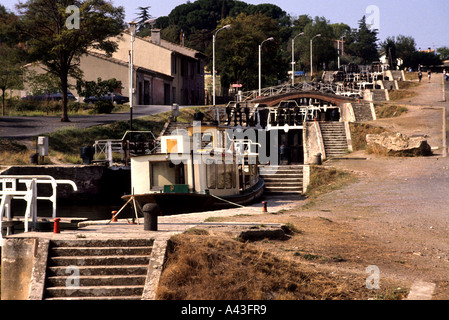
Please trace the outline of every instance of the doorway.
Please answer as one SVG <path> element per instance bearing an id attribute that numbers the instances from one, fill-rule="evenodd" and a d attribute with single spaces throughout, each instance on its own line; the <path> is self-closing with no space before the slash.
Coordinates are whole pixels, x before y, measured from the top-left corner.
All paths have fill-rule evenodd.
<path id="1" fill-rule="evenodd" d="M 299 129 L 294 129 L 287 132 L 283 131 L 279 131 L 279 160 L 280 164 L 284 165 L 297 164 L 304 164 L 303 134 L 303 130 Z"/>

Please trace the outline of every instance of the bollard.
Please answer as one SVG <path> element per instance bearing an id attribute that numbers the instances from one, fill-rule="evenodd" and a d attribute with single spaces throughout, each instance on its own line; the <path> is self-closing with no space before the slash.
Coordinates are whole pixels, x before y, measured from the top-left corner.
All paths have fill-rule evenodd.
<path id="1" fill-rule="evenodd" d="M 153 203 L 149 203 L 144 205 L 143 209 L 142 209 L 144 217 L 144 230 L 147 231 L 157 231 L 158 229 L 158 216 L 160 212 L 160 210 L 157 204 Z"/>
<path id="2" fill-rule="evenodd" d="M 112 222 L 117 222 L 117 216 L 116 218 L 117 211 L 113 211 L 111 212 L 112 216 Z"/>
<path id="3" fill-rule="evenodd" d="M 263 208 L 262 212 L 263 210 L 263 212 L 267 212 L 267 202 L 265 201 L 262 202 Z"/>
<path id="4" fill-rule="evenodd" d="M 54 229 L 53 233 L 60 233 L 60 218 L 55 218 L 54 221 Z"/>

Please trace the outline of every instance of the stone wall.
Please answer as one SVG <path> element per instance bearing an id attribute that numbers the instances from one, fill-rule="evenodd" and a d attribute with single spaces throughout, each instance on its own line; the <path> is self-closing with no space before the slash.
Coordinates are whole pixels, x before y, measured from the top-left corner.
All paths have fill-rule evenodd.
<path id="1" fill-rule="evenodd" d="M 72 202 L 99 203 L 106 203 L 112 200 L 120 201 L 121 196 L 125 193 L 130 193 L 130 173 L 129 169 L 123 169 L 113 170 L 104 166 L 94 165 L 89 166 L 85 165 L 55 166 L 13 166 L 2 172 L 1 175 L 10 175 L 14 176 L 21 175 L 48 175 L 58 180 L 71 180 L 75 182 L 78 188 L 78 192 L 74 192 L 71 186 L 67 185 L 58 185 L 58 201 L 62 201 L 68 203 Z"/>
<path id="2" fill-rule="evenodd" d="M 1 276 L 1 300 L 27 300 L 29 295 L 30 286 L 30 282 L 32 275 L 34 259 L 36 239 L 11 239 L 5 240 L 2 247 L 1 262 L 2 269 Z"/>
<path id="3" fill-rule="evenodd" d="M 305 122 L 304 125 L 303 135 L 304 153 L 304 164 L 311 164 L 313 161 L 315 156 L 319 153 L 321 154 L 321 159 L 325 159 L 325 155 L 324 144 L 322 139 L 321 132 L 318 122 Z"/>

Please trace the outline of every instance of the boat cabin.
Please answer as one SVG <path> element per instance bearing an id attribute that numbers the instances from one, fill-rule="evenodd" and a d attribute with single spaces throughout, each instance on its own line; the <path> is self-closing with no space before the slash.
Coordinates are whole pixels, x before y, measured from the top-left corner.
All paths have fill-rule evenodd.
<path id="1" fill-rule="evenodd" d="M 131 178 L 133 195 L 139 195 L 155 193 L 186 193 L 209 194 L 219 197 L 227 197 L 240 194 L 258 183 L 259 177 L 257 153 L 253 152 L 254 148 L 252 141 L 244 140 L 234 140 L 229 133 L 232 129 L 226 126 L 210 125 L 198 122 L 184 130 L 177 130 L 170 135 L 161 137 L 160 152 L 144 155 L 135 156 L 131 158 Z"/>

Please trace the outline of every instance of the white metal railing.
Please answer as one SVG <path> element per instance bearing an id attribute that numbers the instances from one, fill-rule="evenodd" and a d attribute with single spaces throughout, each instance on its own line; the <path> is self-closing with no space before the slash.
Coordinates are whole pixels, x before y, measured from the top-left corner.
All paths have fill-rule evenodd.
<path id="1" fill-rule="evenodd" d="M 70 184 L 75 192 L 78 190 L 76 184 L 70 180 L 55 180 L 52 176 L 38 175 L 28 175 L 6 176 L 0 176 L 0 196 L 1 200 L 0 205 L 0 245 L 2 241 L 2 224 L 3 218 L 8 219 L 5 221 L 12 221 L 12 215 L 11 200 L 16 199 L 23 200 L 27 202 L 24 218 L 24 229 L 27 233 L 29 229 L 28 225 L 30 218 L 34 229 L 35 229 L 37 221 L 37 200 L 46 200 L 52 202 L 52 217 L 55 218 L 57 211 L 57 186 L 60 184 Z M 38 196 L 38 190 L 37 188 L 39 184 L 50 184 L 52 188 L 52 194 L 49 196 Z"/>
<path id="2" fill-rule="evenodd" d="M 122 140 L 96 140 L 94 146 L 95 153 L 94 160 L 99 161 L 103 160 L 109 162 L 110 166 L 114 165 L 113 164 L 113 153 L 120 153 L 122 162 L 124 159 L 124 153 L 122 145 Z"/>
<path id="3" fill-rule="evenodd" d="M 153 133 L 154 132 L 148 131 L 126 131 L 121 140 L 116 139 L 104 140 L 96 140 L 94 146 L 94 161 L 102 161 L 109 162 L 109 166 L 113 166 L 113 153 L 119 153 L 121 157 L 121 161 L 123 161 L 125 157 L 125 152 L 123 148 L 123 144 L 128 135 L 135 134 L 150 134 L 156 142 L 156 138 Z"/>

